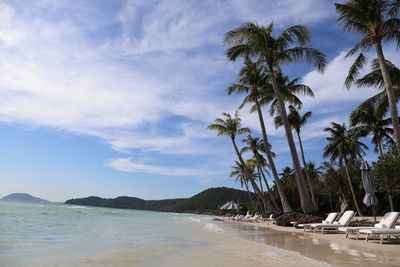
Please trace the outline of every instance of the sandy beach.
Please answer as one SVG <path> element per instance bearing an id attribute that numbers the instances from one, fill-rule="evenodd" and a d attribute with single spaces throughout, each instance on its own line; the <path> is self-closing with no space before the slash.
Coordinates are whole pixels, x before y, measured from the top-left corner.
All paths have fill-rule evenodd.
<path id="1" fill-rule="evenodd" d="M 221 223 L 232 230 L 236 230 L 238 235 L 253 241 L 267 244 L 279 248 L 297 252 L 304 256 L 320 261 L 323 261 L 335 266 L 358 266 L 362 264 L 366 266 L 400 266 L 400 256 L 399 251 L 400 245 L 399 241 L 386 242 L 380 245 L 378 241 L 372 241 L 366 242 L 362 237 L 358 240 L 351 238 L 346 239 L 344 234 L 338 233 L 331 233 L 325 234 L 304 232 L 303 229 L 297 229 L 293 227 L 283 227 L 267 222 L 255 223 L 239 222 L 228 222 Z"/>

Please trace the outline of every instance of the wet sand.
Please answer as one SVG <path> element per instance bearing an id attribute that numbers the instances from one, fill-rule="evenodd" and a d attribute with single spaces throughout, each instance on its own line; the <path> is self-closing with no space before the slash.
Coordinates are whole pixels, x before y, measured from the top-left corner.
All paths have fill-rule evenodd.
<path id="1" fill-rule="evenodd" d="M 296 229 L 293 227 L 282 227 L 266 222 L 259 223 L 227 222 L 220 222 L 226 230 L 246 239 L 283 249 L 297 252 L 304 256 L 331 264 L 335 266 L 400 266 L 400 242 L 396 241 L 392 243 L 383 243 L 381 246 L 378 241 L 373 241 L 365 242 L 364 239 L 356 240 L 353 238 L 346 239 L 344 234 L 336 233 L 321 234 L 319 233 L 304 233 L 303 229 Z"/>

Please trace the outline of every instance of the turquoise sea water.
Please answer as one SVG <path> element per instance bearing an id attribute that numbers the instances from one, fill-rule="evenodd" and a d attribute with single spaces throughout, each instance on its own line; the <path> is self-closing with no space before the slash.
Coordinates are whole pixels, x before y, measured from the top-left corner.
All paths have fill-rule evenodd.
<path id="1" fill-rule="evenodd" d="M 212 217 L 180 214 L 74 206 L 58 204 L 44 205 L 0 201 L 0 267 L 41 266 L 140 266 L 256 266 L 329 266 L 327 263 L 300 255 L 305 253 L 282 249 L 291 244 L 301 242 L 297 236 L 269 232 L 266 235 L 266 230 L 214 221 Z M 313 245 L 302 242 L 304 249 L 311 250 Z"/>

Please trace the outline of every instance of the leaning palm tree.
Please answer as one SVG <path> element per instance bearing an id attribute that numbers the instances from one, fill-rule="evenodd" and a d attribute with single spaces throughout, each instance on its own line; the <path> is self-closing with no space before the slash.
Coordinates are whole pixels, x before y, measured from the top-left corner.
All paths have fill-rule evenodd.
<path id="1" fill-rule="evenodd" d="M 262 186 L 261 177 L 264 181 L 265 185 L 266 185 L 268 194 L 275 208 L 279 210 L 279 207 L 272 195 L 272 193 L 269 185 L 263 170 L 264 170 L 264 168 L 267 164 L 263 156 L 262 155 L 263 152 L 265 152 L 265 147 L 262 141 L 260 141 L 257 137 L 255 138 L 250 135 L 248 135 L 246 139 L 242 139 L 242 141 L 245 145 L 246 146 L 242 148 L 241 153 L 250 152 L 248 151 L 252 152 L 253 156 L 251 160 L 255 163 L 259 173 L 260 182 L 260 186 L 262 190 Z"/>
<path id="2" fill-rule="evenodd" d="M 387 95 L 386 95 L 384 82 L 381 70 L 380 69 L 379 62 L 376 58 L 372 63 L 372 68 L 371 72 L 356 80 L 356 85 L 361 88 L 371 87 L 378 88 L 381 92 L 369 98 L 362 103 L 357 109 L 361 109 L 364 105 L 367 106 L 372 105 L 378 107 L 382 110 L 384 107 L 385 113 L 389 108 L 389 104 Z M 392 87 L 394 92 L 396 103 L 400 102 L 400 69 L 390 61 L 385 61 L 392 81 Z"/>
<path id="3" fill-rule="evenodd" d="M 247 192 L 252 206 L 256 206 L 254 204 L 252 195 L 249 189 L 248 182 L 244 174 L 244 170 L 242 165 L 237 161 L 235 161 L 235 165 L 233 167 L 232 165 L 232 170 L 229 176 L 231 177 L 235 177 L 235 182 L 237 182 L 239 181 L 242 188 L 245 187 L 245 188 Z"/>
<path id="4" fill-rule="evenodd" d="M 385 106 L 379 105 L 375 105 L 369 102 L 364 104 L 351 113 L 350 118 L 350 124 L 359 134 L 359 135 L 364 137 L 370 135 L 372 136 L 372 143 L 375 144 L 375 152 L 379 152 L 381 156 L 383 155 L 382 144 L 384 141 L 389 142 L 394 142 L 391 136 L 393 133 L 393 129 L 390 127 L 391 123 L 391 118 L 384 118 L 386 111 Z"/>
<path id="5" fill-rule="evenodd" d="M 324 128 L 324 131 L 329 133 L 330 136 L 324 139 L 329 142 L 325 147 L 323 153 L 324 158 L 329 157 L 333 161 L 338 159 L 340 164 L 344 167 L 352 196 L 355 206 L 359 215 L 362 216 L 362 214 L 357 201 L 353 185 L 351 179 L 348 167 L 348 163 L 349 159 L 354 158 L 361 157 L 365 154 L 365 150 L 369 148 L 364 144 L 357 139 L 360 137 L 353 132 L 348 130 L 344 122 L 342 125 L 335 122 L 331 122 L 331 127 Z"/>
<path id="6" fill-rule="evenodd" d="M 267 82 L 262 66 L 256 63 L 254 63 L 248 58 L 246 58 L 244 67 L 240 71 L 238 82 L 231 85 L 228 89 L 228 94 L 237 93 L 242 93 L 247 94 L 240 107 L 241 108 L 248 103 L 254 103 L 255 109 L 258 115 L 261 130 L 264 142 L 263 141 L 264 148 L 271 171 L 274 178 L 280 199 L 282 204 L 283 212 L 286 213 L 293 211 L 286 196 L 274 162 L 273 155 L 269 141 L 259 99 L 260 95 L 262 92 L 262 88 Z"/>
<path id="7" fill-rule="evenodd" d="M 275 75 L 276 75 L 276 80 L 282 96 L 284 100 L 284 102 L 301 110 L 303 104 L 297 95 L 303 95 L 313 97 L 315 96 L 313 90 L 309 86 L 299 83 L 301 78 L 290 79 L 280 71 L 277 71 Z M 280 117 L 281 115 L 279 112 L 279 102 L 274 92 L 271 84 L 266 84 L 260 99 L 260 104 L 267 106 L 269 105 L 269 114 L 273 117 L 278 112 Z"/>
<path id="8" fill-rule="evenodd" d="M 230 138 L 239 162 L 243 167 L 243 171 L 246 178 L 251 184 L 255 191 L 262 201 L 267 212 L 274 212 L 274 209 L 269 201 L 265 197 L 255 182 L 252 178 L 250 169 L 247 166 L 242 156 L 236 143 L 236 137 L 242 134 L 251 132 L 248 128 L 241 128 L 241 120 L 237 112 L 232 116 L 228 113 L 222 113 L 223 118 L 219 118 L 215 119 L 213 124 L 211 124 L 206 128 L 217 131 L 217 136 L 226 136 Z"/>
<path id="9" fill-rule="evenodd" d="M 234 61 L 240 57 L 248 57 L 257 58 L 258 62 L 262 63 L 268 72 L 269 79 L 277 99 L 279 108 L 281 113 L 288 143 L 295 171 L 296 181 L 300 197 L 301 207 L 304 213 L 310 213 L 319 209 L 314 205 L 308 192 L 307 187 L 302 174 L 300 163 L 290 126 L 288 122 L 285 104 L 275 74 L 283 64 L 298 61 L 305 61 L 308 63 L 313 63 L 319 71 L 323 70 L 326 64 L 325 56 L 320 52 L 312 48 L 306 46 L 309 40 L 309 33 L 306 27 L 299 25 L 293 26 L 286 29 L 278 36 L 273 36 L 273 25 L 272 23 L 265 27 L 252 22 L 248 22 L 240 26 L 227 33 L 225 37 L 225 43 L 232 46 L 225 52 L 228 58 Z"/>
<path id="10" fill-rule="evenodd" d="M 300 133 L 301 133 L 301 128 L 307 123 L 308 119 L 312 116 L 312 112 L 307 112 L 302 115 L 299 112 L 294 106 L 290 105 L 289 108 L 288 120 L 291 127 L 296 133 L 298 140 L 299 145 L 302 159 L 308 185 L 312 200 L 315 206 L 316 205 L 317 205 L 316 199 L 314 193 L 313 187 L 311 181 L 310 175 L 308 170 L 302 141 Z M 283 125 L 282 116 L 278 115 L 279 116 L 276 116 L 274 121 L 277 128 L 282 126 Z"/>
<path id="11" fill-rule="evenodd" d="M 347 54 L 349 56 L 353 55 L 359 51 L 360 52 L 350 69 L 345 83 L 348 88 L 356 79 L 367 61 L 365 54 L 371 47 L 374 47 L 378 58 L 379 66 L 384 82 L 385 91 L 388 99 L 394 132 L 394 137 L 397 149 L 397 153 L 400 153 L 400 127 L 398 119 L 398 112 L 395 95 L 392 82 L 386 62 L 382 46 L 382 42 L 393 41 L 400 45 L 400 34 L 399 30 L 400 24 L 400 20 L 398 17 L 400 4 L 398 0 L 347 0 L 344 4 L 335 3 L 336 9 L 339 14 L 338 20 L 341 24 L 344 31 L 354 31 L 362 34 L 362 38 L 360 42 L 355 45 Z"/>

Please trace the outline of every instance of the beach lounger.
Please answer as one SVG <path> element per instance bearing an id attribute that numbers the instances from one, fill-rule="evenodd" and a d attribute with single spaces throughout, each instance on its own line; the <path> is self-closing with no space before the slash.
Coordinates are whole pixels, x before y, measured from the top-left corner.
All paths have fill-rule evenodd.
<path id="1" fill-rule="evenodd" d="M 395 226 L 400 216 L 400 212 L 387 212 L 383 217 L 378 224 L 376 224 L 372 227 L 339 227 L 338 230 L 346 233 L 346 237 L 347 239 L 349 235 L 356 235 L 356 239 L 358 240 L 360 234 L 360 230 L 365 229 L 393 229 Z"/>
<path id="2" fill-rule="evenodd" d="M 310 224 L 310 228 L 315 232 L 319 230 L 320 230 L 323 235 L 324 233 L 324 231 L 336 230 L 336 232 L 339 227 L 347 227 L 347 226 L 353 218 L 355 216 L 355 212 L 351 210 L 345 212 L 344 213 L 340 218 L 339 220 L 334 222 L 331 224 L 326 223 L 322 223 Z"/>
<path id="3" fill-rule="evenodd" d="M 238 214 L 236 215 L 235 215 L 229 218 L 229 220 L 235 220 L 241 215 Z"/>
<path id="4" fill-rule="evenodd" d="M 245 219 L 243 219 L 243 221 L 250 222 L 256 222 L 258 219 L 260 215 L 257 214 L 253 216 L 253 217 Z"/>
<path id="5" fill-rule="evenodd" d="M 400 238 L 400 229 L 393 228 L 391 229 L 362 229 L 358 232 L 360 232 L 360 234 L 365 234 L 366 236 L 365 242 L 366 241 L 367 243 L 370 238 L 375 238 L 373 239 L 379 238 L 380 240 L 380 244 L 382 244 L 385 238 L 385 237 L 389 240 L 393 237 L 398 238 L 396 239 Z"/>
<path id="6" fill-rule="evenodd" d="M 238 217 L 233 220 L 238 221 L 239 221 L 243 219 L 245 217 L 243 215 L 239 215 Z"/>
<path id="7" fill-rule="evenodd" d="M 275 218 L 273 213 L 271 213 L 269 217 L 264 219 L 264 221 L 269 222 L 275 223 L 276 222 L 276 218 Z"/>
<path id="8" fill-rule="evenodd" d="M 332 224 L 335 220 L 339 214 L 340 213 L 334 212 L 330 213 L 329 213 L 326 219 L 320 223 L 327 224 Z M 303 226 L 304 230 L 304 231 L 311 230 L 311 223 L 307 223 L 309 224 L 296 224 L 293 226 L 302 228 Z"/>

